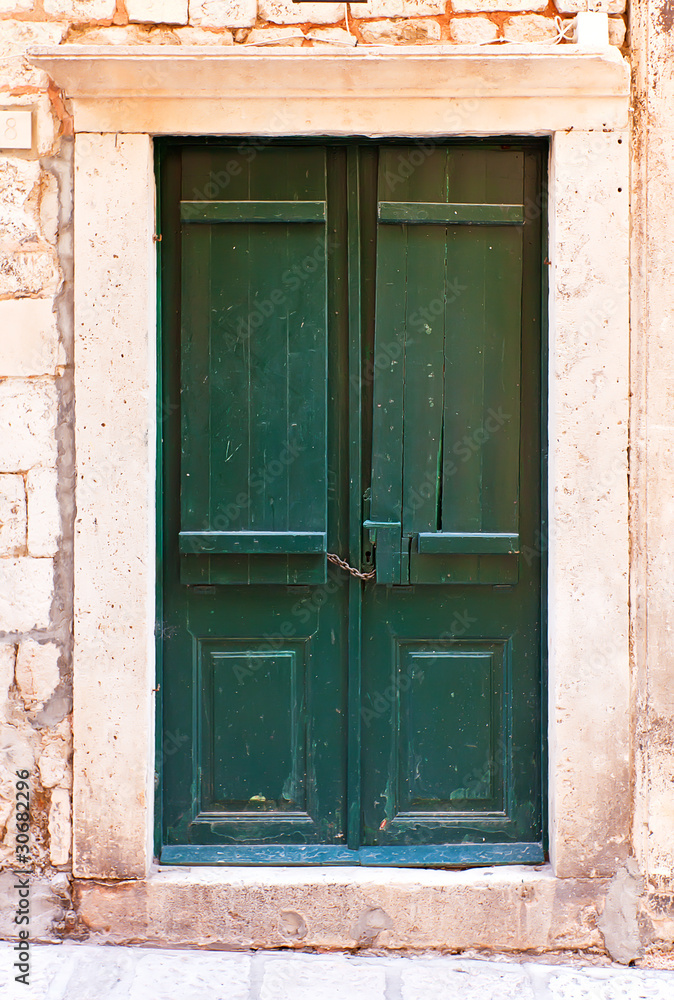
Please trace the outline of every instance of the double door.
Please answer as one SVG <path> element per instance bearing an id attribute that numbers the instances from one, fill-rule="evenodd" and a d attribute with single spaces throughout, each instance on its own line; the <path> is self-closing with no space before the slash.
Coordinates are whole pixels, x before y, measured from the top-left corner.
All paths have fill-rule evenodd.
<path id="1" fill-rule="evenodd" d="M 262 141 L 165 144 L 160 154 L 161 278 L 160 649 L 157 841 L 162 863 L 312 863 L 413 865 L 539 862 L 543 859 L 541 581 L 541 232 L 542 148 L 528 144 L 304 144 Z"/>

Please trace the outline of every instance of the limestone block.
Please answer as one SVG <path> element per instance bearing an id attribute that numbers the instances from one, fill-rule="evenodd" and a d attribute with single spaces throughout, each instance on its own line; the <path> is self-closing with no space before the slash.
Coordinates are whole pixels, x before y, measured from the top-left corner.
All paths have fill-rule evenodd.
<path id="1" fill-rule="evenodd" d="M 260 18 L 278 24 L 288 24 L 309 22 L 319 24 L 327 24 L 342 21 L 344 17 L 344 5 L 339 3 L 295 3 L 291 0 L 259 0 L 258 10 Z"/>
<path id="2" fill-rule="evenodd" d="M 305 37 L 300 28 L 285 27 L 268 29 L 261 28 L 251 29 L 245 44 L 254 45 L 276 45 L 301 46 Z"/>
<path id="3" fill-rule="evenodd" d="M 621 47 L 625 44 L 626 32 L 626 23 L 623 17 L 617 16 L 608 18 L 609 34 L 609 40 L 610 44 Z"/>
<path id="4" fill-rule="evenodd" d="M 139 22 L 164 24 L 187 24 L 188 18 L 188 0 L 126 0 L 126 8 L 130 22 Z"/>
<path id="5" fill-rule="evenodd" d="M 52 793 L 48 824 L 50 839 L 50 857 L 52 864 L 58 866 L 67 864 L 69 859 L 72 837 L 70 793 L 65 789 L 56 786 Z"/>
<path id="6" fill-rule="evenodd" d="M 30 710 L 43 706 L 54 692 L 60 680 L 58 665 L 59 649 L 53 642 L 40 644 L 29 638 L 19 645 L 15 670 L 16 682 L 25 705 Z"/>
<path id="7" fill-rule="evenodd" d="M 26 479 L 27 509 L 28 515 L 28 531 L 27 536 L 28 554 L 35 557 L 56 555 L 58 548 L 58 542 L 61 531 L 60 513 L 57 496 L 57 474 L 54 468 L 35 467 L 29 470 Z"/>
<path id="8" fill-rule="evenodd" d="M 546 0 L 453 0 L 453 9 L 457 14 L 466 12 L 475 13 L 534 11 L 545 10 L 548 5 Z"/>
<path id="9" fill-rule="evenodd" d="M 338 997 L 368 998 L 368 1000 L 386 1000 L 386 970 L 381 964 L 354 966 L 332 956 L 323 956 L 319 962 L 306 962 L 303 958 L 298 962 L 288 962 L 282 957 L 270 957 L 265 961 L 260 991 L 260 1000 L 276 1000 L 280 997 L 291 997 L 295 1000 L 315 1000 L 319 998 L 334 1000 Z"/>
<path id="10" fill-rule="evenodd" d="M 70 31 L 66 40 L 68 44 L 97 45 L 125 45 L 158 44 L 176 44 L 177 40 L 173 31 L 169 28 L 150 28 L 137 24 L 120 26 L 99 26 L 91 28 L 87 26 L 76 26 Z"/>
<path id="11" fill-rule="evenodd" d="M 0 0 L 0 14 L 22 13 L 31 10 L 34 5 L 34 0 Z"/>
<path id="12" fill-rule="evenodd" d="M 327 45 L 336 48 L 343 45 L 351 47 L 356 45 L 357 39 L 348 31 L 342 28 L 334 27 L 328 27 L 326 28 L 316 28 L 311 30 L 307 35 L 312 41 L 314 45 Z"/>
<path id="13" fill-rule="evenodd" d="M 498 26 L 486 17 L 476 16 L 477 17 L 453 18 L 450 23 L 449 32 L 451 40 L 459 44 L 478 44 L 492 42 L 498 35 Z"/>
<path id="14" fill-rule="evenodd" d="M 64 904 L 52 890 L 49 877 L 33 875 L 30 883 L 31 915 L 31 942 L 53 939 L 53 925 L 63 920 Z M 14 923 L 14 907 L 4 906 L 0 918 L 0 937 L 10 940 L 16 938 L 17 927 Z M 10 870 L 0 873 L 0 897 L 3 901 L 16 898 L 12 885 L 16 880 L 14 873 Z M 31 985 L 36 979 L 40 984 L 45 983 L 45 989 L 52 992 L 52 986 L 46 985 L 47 980 L 42 971 L 42 963 L 39 958 L 35 965 L 41 970 L 35 974 L 31 971 Z M 37 985 L 27 990 L 27 994 L 36 997 L 43 992 L 43 987 Z M 18 995 L 10 988 L 2 993 L 8 999 Z M 8 963 L 6 967 L 9 971 L 11 967 Z"/>
<path id="15" fill-rule="evenodd" d="M 626 0 L 554 0 L 555 6 L 560 13 L 569 14 L 573 14 L 586 10 L 611 14 L 620 14 L 625 12 L 626 8 Z"/>
<path id="16" fill-rule="evenodd" d="M 21 632 L 48 627 L 50 622 L 50 613 L 53 591 L 53 561 L 49 559 L 35 559 L 28 557 L 22 557 L 15 559 L 0 559 L 0 631 L 13 632 Z"/>
<path id="17" fill-rule="evenodd" d="M 91 22 L 98 21 L 111 21 L 115 13 L 116 5 L 116 0 L 44 0 L 45 14 L 66 18 L 71 21 Z"/>
<path id="18" fill-rule="evenodd" d="M 390 21 L 386 20 L 374 21 L 363 24 L 361 29 L 363 40 L 367 43 L 377 44 L 438 42 L 442 36 L 439 22 L 429 18 Z"/>
<path id="19" fill-rule="evenodd" d="M 509 18 L 504 24 L 504 37 L 509 41 L 524 43 L 554 42 L 557 37 L 557 30 L 554 22 L 551 18 L 535 14 L 526 14 L 521 16 Z"/>
<path id="20" fill-rule="evenodd" d="M 190 26 L 174 29 L 173 34 L 179 44 L 188 45 L 234 45 L 234 38 L 232 32 L 226 29 L 214 30 Z"/>
<path id="21" fill-rule="evenodd" d="M 14 472 L 26 470 L 38 465 L 49 467 L 55 465 L 56 453 L 55 433 L 57 420 L 57 394 L 54 382 L 47 379 L 32 381 L 21 379 L 9 379 L 0 383 L 0 439 L 2 446 L 0 453 L 0 466 L 3 471 Z"/>
<path id="22" fill-rule="evenodd" d="M 7 109 L 17 108 L 27 108 L 31 110 L 33 115 L 33 132 L 35 147 L 35 151 L 38 156 L 47 156 L 55 152 L 56 132 L 59 125 L 58 121 L 52 112 L 52 107 L 47 93 L 38 94 L 34 92 L 15 94 L 9 89 L 5 89 L 4 92 L 0 91 L 0 106 Z"/>
<path id="23" fill-rule="evenodd" d="M 4 156 L 0 158 L 0 202 L 2 206 L 2 213 L 0 217 L 0 243 L 10 247 L 37 240 L 39 231 L 38 214 L 41 170 L 39 162 Z"/>
<path id="24" fill-rule="evenodd" d="M 16 655 L 16 646 L 13 644 L 3 644 L 0 644 L 0 720 L 6 719 L 9 713 L 9 691 L 14 681 L 14 675 Z M 0 814 L 0 832 L 2 828 L 2 817 Z"/>
<path id="25" fill-rule="evenodd" d="M 31 299 L 23 298 L 0 301 L 0 377 L 11 376 L 29 376 L 53 374 L 59 361 L 58 337 L 51 299 Z"/>
<path id="26" fill-rule="evenodd" d="M 0 478 L 0 555 L 20 555 L 24 553 L 26 541 L 26 505 L 25 488 L 23 476 L 19 475 L 2 474 Z"/>
<path id="27" fill-rule="evenodd" d="M 68 745 L 63 739 L 47 743 L 38 759 L 38 765 L 41 783 L 45 788 L 51 788 L 58 785 L 63 788 L 67 788 L 71 786 L 70 768 L 69 764 L 70 750 Z"/>
<path id="28" fill-rule="evenodd" d="M 39 219 L 42 237 L 50 243 L 55 244 L 58 236 L 59 212 L 59 195 L 57 177 L 48 171 L 42 171 L 40 181 Z"/>
<path id="29" fill-rule="evenodd" d="M 32 249 L 18 252 L 13 250 L 0 250 L 0 296 L 31 296 L 47 295 L 55 293 L 60 286 L 62 277 L 54 248 L 39 245 Z"/>
<path id="30" fill-rule="evenodd" d="M 368 0 L 368 3 L 350 4 L 350 12 L 352 17 L 357 18 L 412 17 L 445 14 L 446 0 Z"/>
<path id="31" fill-rule="evenodd" d="M 251 27 L 255 24 L 257 13 L 257 0 L 189 0 L 189 20 L 190 24 L 201 27 Z"/>
<path id="32" fill-rule="evenodd" d="M 46 74 L 29 63 L 26 54 L 27 50 L 34 46 L 47 46 L 59 44 L 62 40 L 66 30 L 65 25 L 50 23 L 3 21 L 0 37 L 0 90 L 11 90 L 23 86 L 33 86 L 46 89 L 48 79 Z"/>

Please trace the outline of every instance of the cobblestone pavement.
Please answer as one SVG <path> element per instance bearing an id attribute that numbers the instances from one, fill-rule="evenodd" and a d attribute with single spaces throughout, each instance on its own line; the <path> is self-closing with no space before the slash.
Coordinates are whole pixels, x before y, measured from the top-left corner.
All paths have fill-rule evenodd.
<path id="1" fill-rule="evenodd" d="M 0 941 L 0 996 L 5 1000 L 175 1000 L 674 1000 L 674 972 L 617 967 L 588 967 L 433 957 L 362 957 L 271 952 L 244 953 L 96 946 L 71 944 L 31 946 L 30 985 L 15 983 L 13 945 Z"/>

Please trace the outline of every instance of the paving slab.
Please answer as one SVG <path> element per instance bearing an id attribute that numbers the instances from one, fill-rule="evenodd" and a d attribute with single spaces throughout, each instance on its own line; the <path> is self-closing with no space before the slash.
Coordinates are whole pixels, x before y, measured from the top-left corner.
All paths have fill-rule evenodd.
<path id="1" fill-rule="evenodd" d="M 531 962 L 499 961 L 438 957 L 363 956 L 340 954 L 321 955 L 280 952 L 237 953 L 197 950 L 170 950 L 66 943 L 62 945 L 31 945 L 29 984 L 15 982 L 15 954 L 12 943 L 0 942 L 0 996 L 5 1000 L 185 1000 L 674 1000 L 674 972 L 620 967 L 566 966 Z"/>

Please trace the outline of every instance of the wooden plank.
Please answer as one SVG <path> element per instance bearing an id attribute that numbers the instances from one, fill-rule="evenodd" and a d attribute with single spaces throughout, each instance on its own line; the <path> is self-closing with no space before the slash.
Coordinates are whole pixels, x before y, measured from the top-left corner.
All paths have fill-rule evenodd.
<path id="1" fill-rule="evenodd" d="M 327 214 L 327 205 L 325 201 L 181 201 L 181 220 L 186 223 L 225 223 L 232 222 L 263 223 L 285 222 L 308 223 L 326 222 Z"/>
<path id="2" fill-rule="evenodd" d="M 361 232 L 360 223 L 361 201 L 359 161 L 358 147 L 352 146 L 347 149 L 346 171 L 347 207 L 346 229 L 348 241 L 347 258 L 349 345 L 348 370 L 348 411 L 349 443 L 348 447 L 349 499 L 348 527 L 349 531 L 349 559 L 353 565 L 360 566 L 362 541 L 361 519 L 362 493 L 362 418 L 361 397 L 362 381 L 361 358 Z M 348 694 L 347 777 L 347 848 L 354 849 L 360 845 L 361 833 L 361 732 L 362 582 L 350 575 L 348 599 Z"/>
<path id="3" fill-rule="evenodd" d="M 524 210 L 522 204 L 478 204 L 427 202 L 380 202 L 378 209 L 379 220 L 383 223 L 395 223 L 457 225 L 522 225 L 524 221 Z"/>
<path id="4" fill-rule="evenodd" d="M 326 551 L 326 534 L 322 532 L 305 532 L 241 531 L 209 532 L 181 531 L 180 536 L 180 552 L 187 554 L 207 553 L 218 554 L 234 553 L 239 554 L 313 554 L 320 554 Z"/>
<path id="5" fill-rule="evenodd" d="M 485 326 L 484 303 L 492 275 L 488 265 L 488 231 L 474 228 L 455 228 L 449 232 L 447 247 L 447 286 L 453 290 L 446 298 L 445 381 L 443 464 L 444 469 L 441 526 L 444 531 L 472 532 L 482 530 L 482 479 L 483 473 L 481 437 L 485 413 L 484 398 L 484 350 Z"/>
<path id="6" fill-rule="evenodd" d="M 482 444 L 483 477 L 482 490 L 482 528 L 488 531 L 517 531 L 519 517 L 521 372 L 522 308 L 522 230 L 498 230 L 487 243 L 490 277 L 484 301 L 484 406 Z"/>
<path id="7" fill-rule="evenodd" d="M 210 524 L 211 474 L 211 444 L 212 438 L 210 397 L 211 303 L 211 232 L 210 228 L 196 229 L 182 227 L 181 235 L 182 313 L 180 346 L 181 386 L 181 468 L 180 475 L 181 527 L 194 529 Z M 183 183 L 190 183 L 189 169 Z"/>
<path id="8" fill-rule="evenodd" d="M 403 505 L 402 524 L 403 536 L 439 527 L 442 493 L 440 476 L 443 433 L 445 309 L 446 291 L 445 266 L 447 231 L 445 227 L 434 226 L 421 230 L 410 227 L 407 234 L 407 269 L 408 291 L 406 304 L 405 331 L 403 418 Z"/>
<path id="9" fill-rule="evenodd" d="M 519 537 L 516 533 L 490 533 L 486 532 L 468 533 L 434 532 L 426 533 L 421 531 L 418 535 L 418 552 L 425 555 L 436 554 L 491 554 L 518 553 L 520 544 Z"/>

